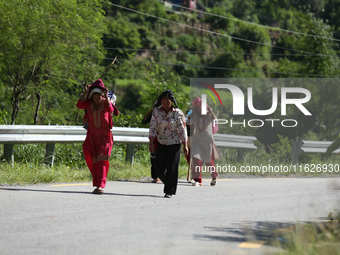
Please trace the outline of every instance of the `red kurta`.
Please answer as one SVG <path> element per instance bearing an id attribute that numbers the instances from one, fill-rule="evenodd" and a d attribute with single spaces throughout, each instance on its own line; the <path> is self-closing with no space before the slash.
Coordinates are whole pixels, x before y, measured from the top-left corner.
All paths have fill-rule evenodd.
<path id="1" fill-rule="evenodd" d="M 119 112 L 116 106 L 110 103 L 110 104 L 107 108 L 106 104 L 106 100 L 103 100 L 99 109 L 97 110 L 94 109 L 94 104 L 92 100 L 87 100 L 83 101 L 79 100 L 78 101 L 76 106 L 80 109 L 87 109 L 89 120 L 89 125 L 86 138 L 83 144 L 83 149 L 86 162 L 92 174 L 93 178 L 93 182 L 94 186 L 101 187 L 105 187 L 106 181 L 106 177 L 108 170 L 109 165 L 108 162 L 111 152 L 113 144 L 113 138 L 112 134 L 111 129 L 113 125 L 112 120 L 112 112 L 115 116 L 119 116 Z"/>

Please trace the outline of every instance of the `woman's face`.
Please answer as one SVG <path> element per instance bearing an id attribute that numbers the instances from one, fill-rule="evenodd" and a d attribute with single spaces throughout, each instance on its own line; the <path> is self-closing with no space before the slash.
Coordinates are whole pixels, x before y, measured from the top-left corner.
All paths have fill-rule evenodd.
<path id="1" fill-rule="evenodd" d="M 92 96 L 92 98 L 95 104 L 99 104 L 101 102 L 102 98 L 101 94 L 99 93 L 94 93 Z"/>
<path id="2" fill-rule="evenodd" d="M 166 97 L 163 97 L 161 101 L 161 103 L 163 107 L 165 110 L 165 111 L 169 111 L 171 107 L 172 103 L 170 99 Z"/>

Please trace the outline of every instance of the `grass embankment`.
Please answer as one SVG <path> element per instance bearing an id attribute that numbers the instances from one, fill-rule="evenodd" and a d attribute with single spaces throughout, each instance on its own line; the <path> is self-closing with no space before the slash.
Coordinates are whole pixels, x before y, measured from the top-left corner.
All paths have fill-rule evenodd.
<path id="1" fill-rule="evenodd" d="M 81 144 L 56 144 L 54 167 L 49 167 L 43 164 L 45 153 L 45 144 L 24 144 L 22 145 L 15 145 L 14 152 L 15 162 L 13 166 L 3 160 L 0 166 L 0 184 L 19 184 L 23 185 L 45 183 L 62 183 L 85 182 L 91 182 L 92 178 L 89 170 L 86 165 L 85 160 L 82 155 L 82 149 Z M 125 180 L 151 180 L 150 173 L 151 175 L 150 155 L 145 145 L 136 146 L 134 164 L 125 163 L 125 157 L 126 145 L 114 145 L 110 160 L 110 168 L 108 174 L 108 181 Z M 179 172 L 179 178 L 186 178 L 187 170 L 187 166 L 184 158 L 181 158 L 181 164 Z M 2 145 L 0 148 L 0 157 L 4 154 Z"/>
<path id="2" fill-rule="evenodd" d="M 13 167 L 8 163 L 2 163 L 0 167 L 0 184 L 22 184 L 20 185 L 47 183 L 63 183 L 86 182 L 93 181 L 90 172 L 86 166 L 80 167 L 61 165 L 57 165 L 53 167 L 49 167 L 42 164 L 20 163 L 15 163 Z M 127 180 L 151 180 L 150 173 L 150 164 L 145 164 L 138 162 L 132 165 L 114 161 L 111 161 L 108 176 L 108 181 Z M 228 173 L 219 172 L 219 178 L 262 177 L 336 177 L 340 176 L 339 173 L 335 173 L 331 174 L 327 173 L 310 173 L 304 172 L 288 173 L 265 172 L 267 173 L 257 172 L 226 172 Z M 179 178 L 186 179 L 188 167 L 186 163 L 182 159 L 179 171 Z M 247 167 L 247 165 L 239 164 L 231 165 L 236 169 Z M 203 172 L 203 178 L 210 178 L 209 172 Z M 287 169 L 290 165 L 281 165 Z M 248 169 L 251 169 L 250 164 Z"/>
<path id="3" fill-rule="evenodd" d="M 25 144 L 14 146 L 15 162 L 13 166 L 3 161 L 0 167 L 0 184 L 21 184 L 58 183 L 87 182 L 93 181 L 91 175 L 85 163 L 82 153 L 82 144 L 56 144 L 54 167 L 48 167 L 43 164 L 45 153 L 45 144 Z M 237 159 L 237 151 L 228 149 L 220 149 L 222 159 L 215 162 L 220 178 L 259 177 L 325 177 L 340 176 L 340 163 L 339 154 L 325 162 L 320 155 L 305 155 L 311 158 L 304 158 L 304 162 L 310 162 L 297 165 L 289 164 L 290 159 L 288 150 L 283 154 L 267 154 L 263 150 L 249 151 L 245 153 L 242 161 Z M 133 166 L 125 162 L 125 157 L 126 145 L 122 144 L 114 144 L 110 160 L 110 167 L 108 175 L 108 181 L 125 180 L 151 180 L 150 173 L 150 156 L 147 145 L 137 145 L 135 149 L 135 157 Z M 179 173 L 179 178 L 186 179 L 188 168 L 187 162 L 181 157 Z M 203 178 L 210 178 L 209 172 L 207 168 L 203 166 Z M 0 146 L 0 158 L 3 154 L 3 146 Z"/>
<path id="4" fill-rule="evenodd" d="M 12 166 L 6 162 L 0 165 L 0 185 L 23 185 L 49 183 L 67 183 L 88 182 L 92 182 L 92 177 L 87 167 L 81 168 L 65 166 L 65 165 L 50 167 L 43 165 L 34 165 L 27 163 L 17 163 Z M 141 164 L 142 163 L 129 164 L 114 162 L 110 162 L 110 167 L 107 179 L 108 181 L 127 180 L 151 180 L 150 173 L 150 166 Z M 186 178 L 187 172 L 187 166 L 181 165 L 179 172 L 179 178 Z"/>
<path id="5" fill-rule="evenodd" d="M 24 185 L 29 184 L 52 183 L 62 183 L 85 182 L 90 182 L 92 179 L 90 172 L 86 167 L 83 168 L 71 167 L 63 165 L 51 167 L 40 165 L 35 165 L 22 163 L 14 164 L 14 167 L 7 163 L 0 166 L 0 184 L 20 184 Z M 149 170 L 147 167 L 140 164 L 135 164 L 132 166 L 128 164 L 115 163 L 111 163 L 110 169 L 108 175 L 108 181 L 117 180 L 140 180 L 150 175 Z"/>
<path id="6" fill-rule="evenodd" d="M 282 240 L 279 242 L 273 244 L 277 247 L 282 248 L 282 251 L 277 253 L 279 255 L 321 255 L 340 255 L 340 226 L 339 222 L 340 218 L 340 213 L 339 211 L 334 214 L 331 213 L 326 221 L 322 222 L 315 223 L 301 224 L 295 225 L 287 228 L 280 234 L 276 240 Z"/>

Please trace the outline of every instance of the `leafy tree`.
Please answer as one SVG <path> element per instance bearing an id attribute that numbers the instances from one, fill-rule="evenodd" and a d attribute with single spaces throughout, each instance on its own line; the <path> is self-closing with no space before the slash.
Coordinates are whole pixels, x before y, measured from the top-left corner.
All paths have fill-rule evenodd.
<path id="1" fill-rule="evenodd" d="M 141 48 L 141 36 L 138 31 L 138 28 L 130 23 L 129 21 L 122 17 L 117 18 L 119 19 L 107 18 L 108 33 L 104 36 L 104 43 L 106 47 L 123 48 L 129 48 L 136 49 Z M 108 57 L 126 57 L 128 50 L 121 49 L 117 51 L 109 51 Z"/>
<path id="2" fill-rule="evenodd" d="M 336 32 L 340 27 L 340 21 L 338 17 L 339 17 L 340 13 L 340 0 L 330 0 L 325 4 L 325 8 L 323 13 L 322 11 L 322 18 L 325 23 L 327 23 L 335 29 Z"/>
<path id="3" fill-rule="evenodd" d="M 231 32 L 233 32 L 234 26 L 235 21 L 234 21 L 230 19 L 218 17 L 210 15 L 206 15 L 203 20 L 207 23 L 211 25 L 211 29 L 213 30 L 220 29 Z M 226 17 L 235 19 L 235 17 L 231 15 L 232 14 L 226 12 L 225 8 L 215 7 L 213 8 L 212 8 L 210 12 L 217 15 L 222 16 L 226 16 Z"/>
<path id="4" fill-rule="evenodd" d="M 293 35 L 289 35 L 285 33 L 281 34 L 275 44 L 276 47 L 272 49 L 273 56 L 272 57 L 273 60 L 277 60 L 282 58 L 286 58 L 295 61 L 301 60 L 301 56 L 297 56 L 296 54 L 298 49 L 297 48 L 297 43 L 298 39 L 297 37 Z"/>
<path id="5" fill-rule="evenodd" d="M 199 43 L 199 38 L 196 36 L 191 35 L 187 34 L 180 34 L 176 39 L 178 43 L 182 48 L 182 49 L 186 49 L 190 51 L 193 51 L 197 50 L 197 46 Z"/>
<path id="6" fill-rule="evenodd" d="M 229 4 L 229 3 L 234 1 L 218 0 L 203 0 L 201 1 L 204 6 L 207 7 L 222 6 L 224 6 L 225 4 Z"/>
<path id="7" fill-rule="evenodd" d="M 50 83 L 54 88 L 60 83 L 69 83 L 68 65 L 72 63 L 79 65 L 87 54 L 96 57 L 103 57 L 101 42 L 101 36 L 105 32 L 104 17 L 101 0 L 90 0 L 72 1 L 32 0 L 22 1 L 18 0 L 8 1 L 0 0 L 1 11 L 0 22 L 2 28 L 0 32 L 1 61 L 1 82 L 7 85 L 12 94 L 11 99 L 12 110 L 10 123 L 14 124 L 18 115 L 21 103 L 29 98 L 28 89 L 32 89 L 37 97 L 41 97 L 39 90 Z"/>
<path id="8" fill-rule="evenodd" d="M 337 46 L 333 41 L 326 39 L 315 37 L 305 37 L 300 38 L 299 43 L 300 49 L 305 51 L 320 55 L 308 55 L 303 58 L 301 69 L 301 72 L 312 74 L 324 75 L 328 75 L 333 76 L 339 74 L 339 61 L 336 56 L 337 54 L 336 50 Z M 311 14 L 305 16 L 306 18 L 303 27 L 307 34 L 330 38 L 332 37 L 331 28 L 321 20 L 315 17 Z"/>
<path id="9" fill-rule="evenodd" d="M 234 42 L 241 46 L 245 52 L 250 53 L 269 53 L 269 46 L 262 45 L 254 43 L 253 42 L 258 42 L 264 44 L 270 44 L 271 42 L 269 35 L 266 29 L 254 25 L 244 24 L 240 24 L 233 35 L 234 36 L 236 37 L 245 39 L 250 41 L 238 40 L 234 39 Z M 268 55 L 263 55 L 263 58 L 268 59 Z"/>
<path id="10" fill-rule="evenodd" d="M 328 76 L 339 77 L 339 67 L 340 63 L 338 59 L 336 50 L 337 44 L 330 40 L 316 37 L 304 36 L 303 38 L 301 35 L 296 44 L 296 48 L 303 51 L 310 52 L 316 55 L 301 55 L 296 62 L 301 63 L 296 70 L 291 72 L 310 75 L 311 79 L 319 75 L 318 79 L 325 78 L 318 82 L 314 82 L 309 88 L 314 98 L 314 104 L 308 107 L 313 111 L 313 122 L 308 123 L 308 127 L 304 127 L 300 132 L 301 135 L 310 130 L 319 134 L 320 139 L 329 139 L 337 135 L 340 115 L 335 110 L 338 106 L 340 91 L 340 89 L 336 82 L 336 81 L 324 79 Z M 300 25 L 307 34 L 315 35 L 328 38 L 332 37 L 331 28 L 320 19 L 316 18 L 312 13 L 305 16 L 304 22 Z M 301 119 L 301 115 L 297 117 Z"/>
<path id="11" fill-rule="evenodd" d="M 228 52 L 241 53 L 243 52 L 241 48 L 237 45 L 234 44 L 230 47 L 226 47 L 224 48 L 226 52 L 216 56 L 215 57 L 214 59 L 207 63 L 207 67 L 208 66 L 219 68 L 222 68 L 220 69 L 207 69 L 206 72 L 205 76 L 208 77 L 216 77 L 220 78 L 231 77 L 235 77 L 234 73 L 238 71 L 232 69 L 240 69 L 240 64 L 243 63 L 243 56 L 240 54 L 228 54 Z M 229 70 L 227 69 L 221 69 L 224 68 L 229 68 Z"/>
<path id="12" fill-rule="evenodd" d="M 232 13 L 234 16 L 242 20 L 251 21 L 255 21 L 253 20 L 254 16 L 256 3 L 254 0 L 246 0 L 244 1 L 234 1 Z"/>
<path id="13" fill-rule="evenodd" d="M 120 0 L 118 1 L 111 1 L 114 2 L 116 4 L 124 6 L 135 9 L 142 12 L 146 12 L 150 11 L 153 7 L 154 5 L 154 1 L 152 0 Z"/>
<path id="14" fill-rule="evenodd" d="M 189 95 L 183 92 L 182 88 L 180 86 L 180 77 L 172 73 L 166 78 L 164 71 L 156 62 L 152 62 L 147 64 L 147 70 L 145 74 L 145 78 L 149 84 L 147 91 L 144 93 L 142 98 L 144 110 L 149 110 L 157 99 L 160 93 L 167 89 L 171 89 L 175 96 L 178 105 L 180 109 L 184 110 L 187 106 Z"/>

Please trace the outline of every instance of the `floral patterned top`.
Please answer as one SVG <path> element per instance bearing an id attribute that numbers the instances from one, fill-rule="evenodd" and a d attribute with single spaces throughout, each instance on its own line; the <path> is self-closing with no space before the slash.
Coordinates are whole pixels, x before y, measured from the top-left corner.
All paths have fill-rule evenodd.
<path id="1" fill-rule="evenodd" d="M 184 116 L 183 112 L 179 109 L 173 107 L 167 114 L 162 106 L 154 109 L 152 115 L 151 122 L 150 120 L 149 137 L 150 139 L 157 138 L 160 144 L 167 145 L 177 144 L 181 143 L 186 144 L 187 142 L 187 136 L 186 125 L 184 120 Z"/>

